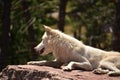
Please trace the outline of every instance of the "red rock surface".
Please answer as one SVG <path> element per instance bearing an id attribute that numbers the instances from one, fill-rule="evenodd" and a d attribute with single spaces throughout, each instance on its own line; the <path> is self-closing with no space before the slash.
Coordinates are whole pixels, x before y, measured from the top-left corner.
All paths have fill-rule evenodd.
<path id="1" fill-rule="evenodd" d="M 104 75 L 98 75 L 94 74 L 90 71 L 91 72 L 86 71 L 74 70 L 69 72 L 63 71 L 63 70 L 50 67 L 45 66 L 41 66 L 27 65 L 11 65 L 7 66 L 5 69 L 4 68 L 0 74 L 0 80 L 120 80 L 120 77 L 111 77 L 106 74 Z"/>

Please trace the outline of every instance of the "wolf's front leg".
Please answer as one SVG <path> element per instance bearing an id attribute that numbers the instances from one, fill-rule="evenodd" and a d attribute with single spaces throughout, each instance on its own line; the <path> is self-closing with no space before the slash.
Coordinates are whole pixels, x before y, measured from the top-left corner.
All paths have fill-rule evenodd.
<path id="1" fill-rule="evenodd" d="M 29 65 L 34 65 L 43 66 L 47 66 L 59 68 L 62 64 L 61 62 L 57 61 L 53 60 L 55 61 L 48 61 L 45 60 L 41 61 L 31 61 L 26 63 Z"/>
<path id="2" fill-rule="evenodd" d="M 88 62 L 72 62 L 74 61 L 70 62 L 67 66 L 61 68 L 66 71 L 71 71 L 69 70 L 75 69 L 88 70 L 93 70 L 93 69 L 90 63 Z"/>

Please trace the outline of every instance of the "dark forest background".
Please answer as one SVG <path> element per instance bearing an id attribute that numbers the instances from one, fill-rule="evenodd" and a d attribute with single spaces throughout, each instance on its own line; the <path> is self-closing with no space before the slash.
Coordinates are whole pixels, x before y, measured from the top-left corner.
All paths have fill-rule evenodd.
<path id="1" fill-rule="evenodd" d="M 24 64 L 28 61 L 33 60 L 39 60 L 46 59 L 50 60 L 52 57 L 49 55 L 44 57 L 38 56 L 34 50 L 32 49 L 41 41 L 41 37 L 43 34 L 44 30 L 42 25 L 44 24 L 50 26 L 54 28 L 57 28 L 62 31 L 68 34 L 73 36 L 78 39 L 83 41 L 85 44 L 102 49 L 107 50 L 111 50 L 120 51 L 120 0 L 0 0 L 0 70 L 4 68 L 6 66 L 10 64 Z"/>

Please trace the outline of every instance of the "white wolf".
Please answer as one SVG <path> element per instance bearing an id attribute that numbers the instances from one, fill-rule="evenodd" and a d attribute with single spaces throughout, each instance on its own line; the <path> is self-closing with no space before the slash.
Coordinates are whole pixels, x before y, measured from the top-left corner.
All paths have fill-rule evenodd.
<path id="1" fill-rule="evenodd" d="M 80 41 L 57 30 L 53 29 L 49 28 L 51 27 L 44 26 L 45 30 L 45 32 L 42 38 L 42 39 L 41 43 L 36 46 L 35 49 L 37 51 L 42 55 L 45 55 L 52 52 L 55 58 L 55 60 L 53 61 L 31 61 L 26 64 L 39 65 L 43 66 L 46 65 L 46 66 L 59 67 L 63 65 L 63 64 L 67 64 L 67 65 L 61 68 L 64 70 L 71 70 L 76 69 L 89 70 L 93 70 L 94 73 L 101 74 L 107 74 L 111 76 L 115 76 L 120 75 L 120 53 L 118 52 L 110 51 L 106 51 L 95 48 L 85 45 Z"/>

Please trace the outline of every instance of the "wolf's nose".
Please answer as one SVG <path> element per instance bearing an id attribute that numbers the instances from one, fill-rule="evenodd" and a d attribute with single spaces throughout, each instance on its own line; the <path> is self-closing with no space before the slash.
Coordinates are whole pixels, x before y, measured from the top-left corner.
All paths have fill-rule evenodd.
<path id="1" fill-rule="evenodd" d="M 34 49 L 35 50 L 37 50 L 35 46 Z"/>

